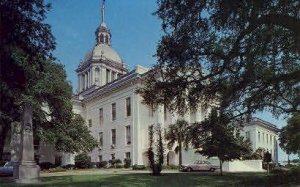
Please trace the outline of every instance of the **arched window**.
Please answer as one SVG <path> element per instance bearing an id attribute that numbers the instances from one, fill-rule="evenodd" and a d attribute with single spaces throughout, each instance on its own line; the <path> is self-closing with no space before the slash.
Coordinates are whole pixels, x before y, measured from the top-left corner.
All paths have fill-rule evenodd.
<path id="1" fill-rule="evenodd" d="M 104 43 L 104 37 L 102 33 L 100 36 L 100 43 Z"/>
<path id="2" fill-rule="evenodd" d="M 109 39 L 107 34 L 105 37 L 105 43 L 109 44 Z"/>

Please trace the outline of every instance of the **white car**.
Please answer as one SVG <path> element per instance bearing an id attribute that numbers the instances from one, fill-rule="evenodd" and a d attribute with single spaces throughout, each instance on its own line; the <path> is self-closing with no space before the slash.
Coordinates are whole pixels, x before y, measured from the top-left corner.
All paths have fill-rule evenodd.
<path id="1" fill-rule="evenodd" d="M 214 172 L 215 170 L 221 168 L 218 166 L 212 165 L 210 162 L 206 161 L 196 161 L 192 164 L 184 165 L 181 166 L 180 170 L 183 171 L 191 172 L 194 171 L 209 171 Z"/>
<path id="2" fill-rule="evenodd" d="M 7 161 L 3 167 L 0 167 L 0 176 L 12 176 L 13 174 L 13 167 L 15 163 L 13 161 L 9 161 L 8 163 Z"/>

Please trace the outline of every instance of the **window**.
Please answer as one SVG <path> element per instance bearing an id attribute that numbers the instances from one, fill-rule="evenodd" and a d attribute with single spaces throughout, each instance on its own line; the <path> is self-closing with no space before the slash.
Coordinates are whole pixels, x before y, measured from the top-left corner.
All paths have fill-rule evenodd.
<path id="1" fill-rule="evenodd" d="M 102 162 L 103 160 L 102 155 L 99 155 L 99 162 Z"/>
<path id="2" fill-rule="evenodd" d="M 112 71 L 111 76 L 111 81 L 115 80 L 115 77 L 116 73 Z"/>
<path id="3" fill-rule="evenodd" d="M 105 39 L 105 43 L 109 44 L 108 34 L 107 36 L 106 34 Z"/>
<path id="4" fill-rule="evenodd" d="M 269 136 L 270 135 L 266 134 L 266 141 L 268 145 L 269 139 L 268 135 Z"/>
<path id="5" fill-rule="evenodd" d="M 99 146 L 102 147 L 103 145 L 103 132 L 100 132 L 99 135 Z"/>
<path id="6" fill-rule="evenodd" d="M 102 33 L 100 36 L 100 43 L 103 43 L 104 41 L 104 37 Z"/>
<path id="7" fill-rule="evenodd" d="M 272 146 L 272 135 L 270 135 L 270 143 Z"/>
<path id="8" fill-rule="evenodd" d="M 116 129 L 112 129 L 111 131 L 112 135 L 111 139 L 112 137 L 112 145 L 115 146 L 116 144 Z"/>
<path id="9" fill-rule="evenodd" d="M 164 104 L 164 119 L 166 122 L 167 118 L 167 108 Z"/>
<path id="10" fill-rule="evenodd" d="M 150 106 L 149 109 L 149 115 L 150 117 L 154 117 L 154 115 L 155 111 L 153 107 Z"/>
<path id="11" fill-rule="evenodd" d="M 258 142 L 260 142 L 260 132 L 258 132 Z"/>
<path id="12" fill-rule="evenodd" d="M 126 99 L 126 112 L 127 116 L 131 116 L 131 98 L 129 97 L 127 98 Z"/>
<path id="13" fill-rule="evenodd" d="M 126 143 L 127 145 L 131 144 L 131 134 L 130 130 L 131 130 L 130 126 L 126 126 Z"/>
<path id="14" fill-rule="evenodd" d="M 116 103 L 113 103 L 112 106 L 112 119 L 113 121 L 116 120 Z"/>
<path id="15" fill-rule="evenodd" d="M 130 152 L 126 152 L 125 154 L 125 158 L 128 159 L 130 159 Z"/>
<path id="16" fill-rule="evenodd" d="M 117 76 L 117 78 L 120 78 L 121 76 L 122 75 L 118 73 Z"/>
<path id="17" fill-rule="evenodd" d="M 88 126 L 91 127 L 92 127 L 92 120 L 90 118 L 88 121 Z"/>
<path id="18" fill-rule="evenodd" d="M 250 140 L 250 131 L 247 131 L 245 134 L 247 139 Z"/>
<path id="19" fill-rule="evenodd" d="M 99 122 L 101 126 L 103 123 L 103 108 L 100 108 L 99 111 Z"/>
<path id="20" fill-rule="evenodd" d="M 266 134 L 262 133 L 262 140 L 263 144 L 265 140 L 265 135 Z"/>
<path id="21" fill-rule="evenodd" d="M 95 71 L 95 82 L 98 82 L 100 77 L 100 72 L 99 68 L 96 68 Z"/>
<path id="22" fill-rule="evenodd" d="M 110 70 L 108 69 L 106 69 L 106 83 L 109 83 L 109 80 L 110 76 L 109 78 L 110 74 Z"/>
<path id="23" fill-rule="evenodd" d="M 112 154 L 111 155 L 111 160 L 115 160 L 115 153 L 114 153 Z"/>

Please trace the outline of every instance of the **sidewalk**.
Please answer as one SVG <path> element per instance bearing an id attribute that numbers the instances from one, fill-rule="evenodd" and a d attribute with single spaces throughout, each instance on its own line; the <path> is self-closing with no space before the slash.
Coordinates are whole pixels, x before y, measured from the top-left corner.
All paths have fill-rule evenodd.
<path id="1" fill-rule="evenodd" d="M 95 169 L 77 170 L 69 170 L 62 172 L 50 172 L 52 173 L 46 172 L 41 172 L 40 176 L 43 177 L 62 176 L 81 175 L 101 175 L 124 174 L 128 174 L 149 173 L 150 175 L 150 171 L 148 170 L 138 170 L 126 169 L 123 168 L 119 169 Z M 177 170 L 163 170 L 162 173 L 179 173 L 179 171 Z"/>

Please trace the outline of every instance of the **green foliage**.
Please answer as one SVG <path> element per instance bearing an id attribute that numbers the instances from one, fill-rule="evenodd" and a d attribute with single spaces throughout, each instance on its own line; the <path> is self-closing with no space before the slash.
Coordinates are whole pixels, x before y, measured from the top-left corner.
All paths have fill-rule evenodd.
<path id="1" fill-rule="evenodd" d="M 265 151 L 267 151 L 263 148 L 259 147 L 260 148 L 256 149 L 256 151 L 248 155 L 246 155 L 242 158 L 244 159 L 247 160 L 254 160 L 252 159 L 257 160 L 263 160 L 263 156 Z"/>
<path id="2" fill-rule="evenodd" d="M 224 113 L 232 113 L 235 117 L 264 110 L 269 110 L 275 115 L 284 115 L 288 116 L 291 112 L 300 111 L 299 85 L 300 77 L 300 32 L 299 1 L 294 0 L 284 1 L 246 1 L 234 0 L 229 2 L 225 0 L 209 0 L 205 1 L 193 0 L 158 0 L 158 9 L 155 14 L 162 20 L 162 28 L 165 32 L 158 45 L 157 52 L 158 63 L 153 68 L 145 82 L 145 86 L 139 90 L 146 104 L 151 105 L 167 104 L 173 110 L 184 112 L 191 108 L 198 109 L 199 105 L 207 106 L 218 101 L 224 109 Z M 161 79 L 156 78 L 161 75 Z"/>
<path id="3" fill-rule="evenodd" d="M 152 175 L 160 175 L 164 161 L 164 153 L 163 138 L 162 131 L 160 125 L 157 125 L 155 128 L 154 125 L 150 125 L 152 126 L 149 126 L 149 147 L 147 153 L 148 158 L 151 171 L 152 171 Z M 154 138 L 155 134 L 157 137 L 154 147 L 155 145 L 156 150 L 154 150 L 153 146 L 154 142 Z"/>
<path id="4" fill-rule="evenodd" d="M 145 170 L 146 168 L 146 166 L 144 165 L 133 165 L 132 168 L 134 170 Z"/>
<path id="5" fill-rule="evenodd" d="M 208 157 L 215 157 L 215 156 L 219 158 L 220 162 L 221 176 L 222 174 L 222 163 L 225 161 L 230 161 L 234 159 L 239 159 L 245 155 L 251 154 L 251 146 L 250 142 L 242 137 L 237 133 L 234 134 L 234 127 L 230 123 L 230 118 L 226 115 L 222 114 L 222 113 L 218 115 L 218 111 L 214 108 L 211 112 L 208 118 L 205 119 L 202 123 L 193 125 L 195 126 L 191 130 L 192 138 L 192 143 L 195 149 L 200 149 L 198 152 Z"/>
<path id="6" fill-rule="evenodd" d="M 179 165 L 182 165 L 182 147 L 185 147 L 183 148 L 188 149 L 189 145 L 191 139 L 188 132 L 189 132 L 189 125 L 187 121 L 183 120 L 177 120 L 175 124 L 173 124 L 169 125 L 165 135 L 165 138 L 168 142 L 168 147 L 173 147 L 176 142 L 177 142 L 178 146 L 175 149 L 175 151 L 179 153 Z"/>
<path id="7" fill-rule="evenodd" d="M 110 166 L 114 168 L 120 168 L 120 167 L 122 163 L 123 162 L 119 159 L 111 159 L 113 160 L 109 160 Z"/>
<path id="8" fill-rule="evenodd" d="M 128 168 L 131 167 L 131 159 L 129 158 L 125 158 L 124 161 L 124 168 Z"/>
<path id="9" fill-rule="evenodd" d="M 84 169 L 89 168 L 91 168 L 92 164 L 91 162 L 91 158 L 85 153 L 81 153 L 75 156 L 75 164 L 76 168 Z"/>
<path id="10" fill-rule="evenodd" d="M 0 111 L 0 134 L 0 160 L 2 155 L 5 137 L 9 131 L 11 123 L 15 121 L 20 121 L 20 117 L 22 113 L 22 104 L 29 101 L 33 107 L 33 121 L 34 135 L 36 140 L 40 140 L 54 144 L 59 151 L 72 152 L 88 151 L 96 146 L 96 141 L 84 126 L 84 121 L 78 117 L 73 117 L 71 100 L 72 96 L 72 88 L 70 84 L 66 79 L 66 73 L 62 64 L 55 63 L 51 53 L 55 46 L 54 38 L 51 33 L 50 26 L 44 23 L 45 17 L 51 5 L 45 4 L 43 0 L 33 0 L 23 1 L 19 0 L 13 1 L 4 0 L 0 2 L 1 21 L 0 26 L 0 53 L 1 57 L 0 78 L 0 96 L 1 100 Z"/>
<path id="11" fill-rule="evenodd" d="M 97 165 L 98 168 L 106 168 L 108 163 L 107 161 L 100 161 L 102 162 L 98 162 Z"/>
<path id="12" fill-rule="evenodd" d="M 300 113 L 294 113 L 292 117 L 288 120 L 288 122 L 286 126 L 282 128 L 280 133 L 279 138 L 280 143 L 279 144 L 282 149 L 288 153 L 286 154 L 291 154 L 291 153 L 300 155 Z"/>

